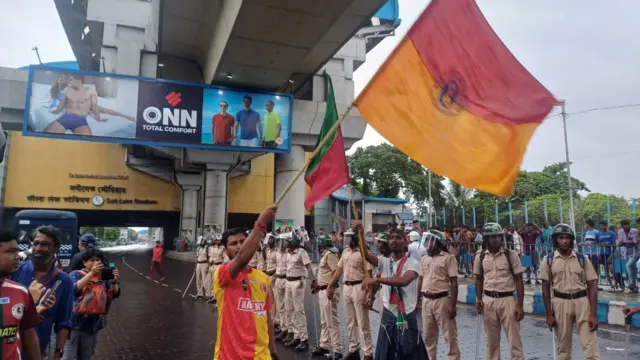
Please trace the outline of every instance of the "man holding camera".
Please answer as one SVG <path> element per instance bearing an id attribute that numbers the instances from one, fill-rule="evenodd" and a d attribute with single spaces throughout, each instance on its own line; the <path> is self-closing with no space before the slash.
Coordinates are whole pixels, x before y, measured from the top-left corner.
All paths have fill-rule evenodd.
<path id="1" fill-rule="evenodd" d="M 83 270 L 73 271 L 70 275 L 74 285 L 74 302 L 71 332 L 68 340 L 64 348 L 62 360 L 91 360 L 95 351 L 99 331 L 104 328 L 104 317 L 107 313 L 109 300 L 120 297 L 119 278 L 118 268 L 104 267 L 104 253 L 96 249 L 89 249 L 84 252 L 82 257 L 84 266 Z"/>

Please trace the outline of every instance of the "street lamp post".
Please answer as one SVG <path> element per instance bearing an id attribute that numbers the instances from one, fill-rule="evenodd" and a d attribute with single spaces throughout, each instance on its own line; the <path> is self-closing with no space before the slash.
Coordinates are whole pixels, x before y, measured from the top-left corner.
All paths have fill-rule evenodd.
<path id="1" fill-rule="evenodd" d="M 561 113 L 563 121 L 564 137 L 565 142 L 566 162 L 568 181 L 569 192 L 570 208 L 570 224 L 574 231 L 576 230 L 574 211 L 572 184 L 571 170 L 570 169 L 571 165 L 570 161 L 568 140 L 566 120 L 567 115 L 565 109 L 565 102 L 563 99 L 561 102 Z"/>

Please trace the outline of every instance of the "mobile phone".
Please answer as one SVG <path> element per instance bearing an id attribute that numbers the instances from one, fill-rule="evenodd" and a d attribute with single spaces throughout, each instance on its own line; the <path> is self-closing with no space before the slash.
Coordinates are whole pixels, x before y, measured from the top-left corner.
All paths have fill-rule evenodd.
<path id="1" fill-rule="evenodd" d="M 114 269 L 115 269 L 115 263 L 111 262 L 110 264 L 109 262 L 109 268 Z"/>
<path id="2" fill-rule="evenodd" d="M 51 289 L 52 289 L 51 293 L 47 296 L 46 297 L 42 297 L 40 303 L 39 301 L 39 305 L 41 305 L 46 304 L 52 294 L 54 294 L 61 283 L 61 280 L 57 280 L 54 285 Z M 45 293 L 47 292 L 46 290 Z"/>
<path id="3" fill-rule="evenodd" d="M 113 280 L 114 278 L 113 271 L 114 269 L 110 267 L 108 268 L 104 268 L 102 271 L 101 281 L 102 280 L 104 281 L 109 280 Z"/>

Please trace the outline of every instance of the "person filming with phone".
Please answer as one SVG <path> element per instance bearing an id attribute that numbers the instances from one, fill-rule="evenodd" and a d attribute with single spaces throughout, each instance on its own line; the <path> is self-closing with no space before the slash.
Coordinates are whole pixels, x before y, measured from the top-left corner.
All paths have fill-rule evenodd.
<path id="1" fill-rule="evenodd" d="M 73 271 L 70 275 L 74 285 L 74 298 L 72 324 L 70 336 L 64 348 L 62 360 L 91 360 L 95 351 L 98 334 L 104 327 L 104 318 L 108 312 L 108 304 L 111 300 L 120 297 L 119 278 L 119 272 L 117 268 L 103 262 L 105 258 L 103 251 L 95 249 L 89 249 L 84 252 L 82 257 L 84 266 L 82 270 Z"/>

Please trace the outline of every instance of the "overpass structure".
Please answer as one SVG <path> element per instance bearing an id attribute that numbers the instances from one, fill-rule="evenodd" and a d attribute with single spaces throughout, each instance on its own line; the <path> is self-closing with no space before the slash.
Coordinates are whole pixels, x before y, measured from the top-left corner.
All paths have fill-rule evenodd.
<path id="1" fill-rule="evenodd" d="M 324 116 L 325 100 L 325 84 L 322 75 L 325 71 L 332 76 L 339 113 L 343 115 L 354 98 L 353 72 L 366 61 L 366 53 L 384 37 L 392 35 L 399 23 L 396 0 L 330 0 L 318 1 L 276 0 L 54 0 L 62 23 L 81 70 L 85 70 L 290 93 L 294 98 L 290 154 L 275 154 L 275 196 L 285 188 L 305 162 L 305 153 L 314 149 Z M 128 166 L 164 180 L 177 183 L 182 189 L 181 229 L 199 229 L 204 224 L 226 224 L 228 179 L 251 172 L 251 160 L 263 153 L 126 145 L 126 161 Z M 0 68 L 0 121 L 4 129 L 16 131 L 22 129 L 27 81 L 27 70 Z M 298 224 L 304 224 L 304 210 L 305 184 L 300 178 L 281 204 L 277 218 L 292 219 Z M 364 136 L 365 124 L 354 108 L 347 116 L 342 126 L 346 149 Z"/>

